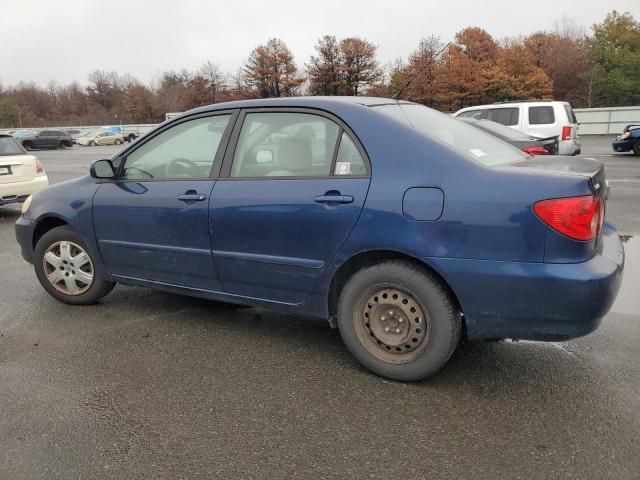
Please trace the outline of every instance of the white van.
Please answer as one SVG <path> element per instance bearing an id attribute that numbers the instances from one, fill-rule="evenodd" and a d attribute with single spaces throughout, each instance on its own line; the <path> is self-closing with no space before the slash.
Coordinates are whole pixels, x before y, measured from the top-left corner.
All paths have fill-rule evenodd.
<path id="1" fill-rule="evenodd" d="M 463 108 L 455 113 L 453 117 L 479 118 L 491 120 L 513 128 L 529 135 L 540 138 L 559 136 L 559 155 L 575 155 L 580 153 L 581 149 L 579 141 L 577 120 L 570 104 L 566 102 L 554 101 L 533 101 L 531 102 L 509 102 Z"/>

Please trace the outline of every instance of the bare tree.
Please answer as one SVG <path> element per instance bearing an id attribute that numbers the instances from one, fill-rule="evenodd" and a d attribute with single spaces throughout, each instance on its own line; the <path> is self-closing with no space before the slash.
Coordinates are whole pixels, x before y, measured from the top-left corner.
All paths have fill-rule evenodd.
<path id="1" fill-rule="evenodd" d="M 252 51 L 243 69 L 246 84 L 261 97 L 278 97 L 295 95 L 303 80 L 299 75 L 291 52 L 281 39 L 272 38 L 265 44 L 259 46 Z"/>
<path id="2" fill-rule="evenodd" d="M 357 95 L 365 92 L 374 85 L 382 80 L 383 74 L 376 57 L 377 46 L 365 40 L 355 37 L 342 39 L 339 44 L 339 49 L 341 58 L 340 67 L 340 80 L 341 94 L 346 95 Z"/>

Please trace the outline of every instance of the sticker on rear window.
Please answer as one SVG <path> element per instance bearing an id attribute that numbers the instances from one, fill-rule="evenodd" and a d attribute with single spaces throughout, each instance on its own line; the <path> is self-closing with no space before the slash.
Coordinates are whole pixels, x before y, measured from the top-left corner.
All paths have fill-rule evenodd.
<path id="1" fill-rule="evenodd" d="M 482 157 L 487 155 L 487 153 L 486 153 L 480 149 L 470 149 L 470 152 L 477 157 Z"/>

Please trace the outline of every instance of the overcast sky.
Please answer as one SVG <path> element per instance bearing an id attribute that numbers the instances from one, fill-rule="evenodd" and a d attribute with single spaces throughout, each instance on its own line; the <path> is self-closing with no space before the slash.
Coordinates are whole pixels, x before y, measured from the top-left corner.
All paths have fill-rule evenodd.
<path id="1" fill-rule="evenodd" d="M 206 60 L 213 60 L 225 71 L 236 72 L 254 47 L 272 37 L 280 37 L 292 50 L 299 68 L 304 67 L 318 39 L 325 34 L 363 37 L 379 46 L 379 58 L 382 63 L 401 57 L 405 59 L 422 37 L 434 34 L 448 42 L 458 30 L 468 26 L 480 26 L 497 39 L 552 28 L 554 20 L 566 15 L 588 29 L 595 22 L 600 22 L 609 10 L 628 11 L 640 18 L 640 0 L 439 0 L 366 0 L 281 1 L 147 0 L 5 0 L 0 12 L 0 81 L 6 86 L 22 81 L 34 81 L 45 86 L 51 79 L 62 85 L 77 80 L 84 84 L 88 73 L 97 69 L 129 73 L 146 83 L 155 79 L 165 70 L 186 68 L 197 69 Z"/>

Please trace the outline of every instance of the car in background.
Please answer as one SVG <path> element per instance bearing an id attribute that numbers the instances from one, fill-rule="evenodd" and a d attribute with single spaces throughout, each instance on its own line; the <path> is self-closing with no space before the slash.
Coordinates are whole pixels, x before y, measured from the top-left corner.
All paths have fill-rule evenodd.
<path id="1" fill-rule="evenodd" d="M 119 145 L 125 142 L 121 134 L 113 132 L 108 130 L 100 129 L 83 134 L 76 139 L 76 144 L 83 146 L 112 145 Z"/>
<path id="2" fill-rule="evenodd" d="M 49 180 L 42 166 L 36 157 L 27 153 L 17 140 L 12 135 L 0 134 L 0 205 L 24 201 L 32 194 L 49 187 Z"/>
<path id="3" fill-rule="evenodd" d="M 633 151 L 636 156 L 640 156 L 640 124 L 631 124 L 624 127 L 622 134 L 615 139 L 612 145 L 614 152 L 626 152 Z"/>
<path id="4" fill-rule="evenodd" d="M 454 117 L 485 119 L 506 125 L 527 135 L 539 138 L 546 138 L 554 136 L 559 136 L 559 142 L 558 155 L 578 155 L 581 151 L 578 132 L 578 123 L 572 108 L 568 102 L 554 101 L 532 101 L 530 102 L 509 102 L 463 108 L 454 113 Z"/>
<path id="5" fill-rule="evenodd" d="M 20 129 L 18 130 L 17 130 L 10 134 L 14 137 L 14 138 L 19 139 L 30 136 L 34 136 L 38 133 L 36 130 L 30 129 Z"/>
<path id="6" fill-rule="evenodd" d="M 593 332 L 612 305 L 622 280 L 625 253 L 618 233 L 604 219 L 607 192 L 604 166 L 600 161 L 557 156 L 553 161 L 527 154 L 470 125 L 419 104 L 382 98 L 356 97 L 295 97 L 231 102 L 202 107 L 168 121 L 111 157 L 93 162 L 88 175 L 38 193 L 16 223 L 16 237 L 45 292 L 70 305 L 94 304 L 118 283 L 249 305 L 324 319 L 338 328 L 345 345 L 367 369 L 394 380 L 416 381 L 435 373 L 448 361 L 463 335 L 470 339 L 521 339 L 559 341 Z"/>
<path id="7" fill-rule="evenodd" d="M 496 122 L 490 120 L 473 118 L 462 118 L 461 120 L 502 140 L 531 155 L 554 155 L 558 154 L 558 137 L 554 136 L 547 138 L 536 138 L 525 134 Z"/>
<path id="8" fill-rule="evenodd" d="M 72 139 L 75 144 L 75 140 L 81 135 L 82 135 L 82 131 L 78 129 L 68 129 L 70 130 L 65 130 L 65 134 L 66 132 Z"/>
<path id="9" fill-rule="evenodd" d="M 41 131 L 17 137 L 24 148 L 28 150 L 37 149 L 46 149 L 69 148 L 73 146 L 73 138 L 66 133 L 60 130 L 41 130 Z"/>

